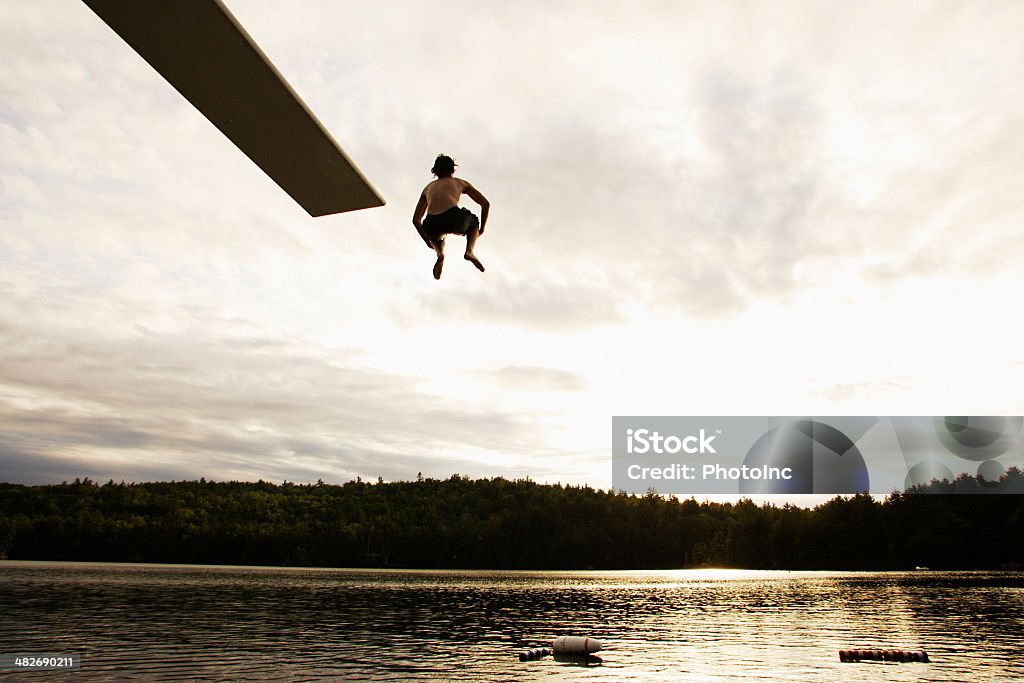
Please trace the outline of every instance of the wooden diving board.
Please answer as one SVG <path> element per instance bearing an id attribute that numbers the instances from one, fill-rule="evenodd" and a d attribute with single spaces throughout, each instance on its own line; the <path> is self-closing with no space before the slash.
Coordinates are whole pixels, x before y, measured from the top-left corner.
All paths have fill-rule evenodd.
<path id="1" fill-rule="evenodd" d="M 383 205 L 385 202 L 220 0 L 83 0 L 90 8 L 260 168 L 313 217 Z"/>

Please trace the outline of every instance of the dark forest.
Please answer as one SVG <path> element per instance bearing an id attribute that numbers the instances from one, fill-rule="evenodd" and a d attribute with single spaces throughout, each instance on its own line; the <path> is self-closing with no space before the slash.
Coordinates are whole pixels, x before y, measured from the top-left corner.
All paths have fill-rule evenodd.
<path id="1" fill-rule="evenodd" d="M 529 480 L 478 479 L 455 475 L 448 479 L 371 483 L 358 480 L 339 485 L 189 481 L 129 484 L 86 480 L 47 486 L 0 485 L 0 559 L 344 567 L 544 569 L 623 569 L 721 567 L 763 569 L 891 570 L 927 566 L 933 569 L 1018 569 L 1024 566 L 1024 495 L 993 495 L 985 483 L 965 475 L 954 482 L 892 494 L 880 500 L 866 494 L 836 498 L 811 509 L 790 505 L 698 502 L 654 495 L 636 496 L 579 486 L 537 484 Z M 1022 474 L 1011 468 L 999 489 L 1021 488 Z M 957 494 L 925 492 L 951 490 L 955 483 Z"/>

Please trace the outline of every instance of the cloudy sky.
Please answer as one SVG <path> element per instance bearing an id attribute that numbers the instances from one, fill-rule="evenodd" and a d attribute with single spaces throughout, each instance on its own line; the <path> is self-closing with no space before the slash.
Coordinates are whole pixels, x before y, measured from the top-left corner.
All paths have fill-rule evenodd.
<path id="1" fill-rule="evenodd" d="M 1018 2 L 594 2 L 456 3 L 227 0 L 227 5 L 388 202 L 383 208 L 312 220 L 78 0 L 0 1 L 0 481 L 43 483 L 88 476 L 104 481 L 198 478 L 308 482 L 469 474 L 610 486 L 612 415 L 860 415 L 1021 414 L 1024 410 L 1024 328 L 1019 297 L 1024 282 L 1024 42 L 1024 5 Z M 432 256 L 410 226 L 411 213 L 438 152 L 446 152 L 492 203 L 492 218 L 477 250 L 488 272 L 450 258 L 441 282 L 431 279 Z"/>

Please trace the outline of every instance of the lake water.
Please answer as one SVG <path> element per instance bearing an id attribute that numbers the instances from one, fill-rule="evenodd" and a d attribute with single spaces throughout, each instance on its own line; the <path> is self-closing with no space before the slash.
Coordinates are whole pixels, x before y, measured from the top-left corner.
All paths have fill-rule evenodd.
<path id="1" fill-rule="evenodd" d="M 136 565 L 0 562 L 0 654 L 80 654 L 81 668 L 73 672 L 0 673 L 3 681 L 314 681 L 339 680 L 580 681 L 1024 681 L 1024 573 L 848 573 L 710 571 L 616 572 L 490 572 L 376 571 Z M 562 635 L 591 635 L 604 643 L 600 664 L 553 660 L 520 662 L 516 653 Z M 925 649 L 932 663 L 839 662 L 838 650 L 857 647 Z"/>

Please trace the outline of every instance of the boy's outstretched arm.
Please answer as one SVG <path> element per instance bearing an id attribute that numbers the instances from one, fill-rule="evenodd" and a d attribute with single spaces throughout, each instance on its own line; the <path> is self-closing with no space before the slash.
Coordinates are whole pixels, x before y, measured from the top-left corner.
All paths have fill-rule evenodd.
<path id="1" fill-rule="evenodd" d="M 471 185 L 467 185 L 463 191 L 481 206 L 481 213 L 479 234 L 483 235 L 488 216 L 490 203 L 476 188 Z"/>

